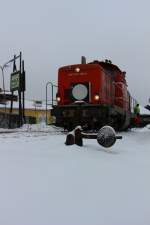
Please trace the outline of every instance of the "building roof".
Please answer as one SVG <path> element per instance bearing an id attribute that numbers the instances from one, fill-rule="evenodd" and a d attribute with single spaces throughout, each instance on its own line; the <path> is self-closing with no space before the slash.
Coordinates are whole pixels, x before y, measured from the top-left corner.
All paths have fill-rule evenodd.
<path id="1" fill-rule="evenodd" d="M 42 110 L 46 110 L 46 104 L 40 101 L 37 101 L 25 100 L 25 109 L 35 109 Z M 18 109 L 19 107 L 19 102 L 17 101 L 18 102 L 13 102 L 13 109 Z M 11 101 L 7 102 L 6 107 L 6 108 L 10 108 L 10 102 Z M 5 108 L 5 104 L 0 104 L 0 108 Z M 52 106 L 48 104 L 47 107 L 47 109 L 52 109 Z"/>

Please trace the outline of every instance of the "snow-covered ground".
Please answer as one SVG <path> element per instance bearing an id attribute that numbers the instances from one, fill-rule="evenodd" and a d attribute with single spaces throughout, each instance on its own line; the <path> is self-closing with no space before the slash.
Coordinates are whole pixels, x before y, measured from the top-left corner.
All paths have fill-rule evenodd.
<path id="1" fill-rule="evenodd" d="M 65 135 L 60 133 L 56 134 L 53 132 L 53 128 L 46 128 L 39 125 L 35 127 L 26 126 L 22 129 L 6 133 L 1 128 L 0 139 L 1 144 L 0 151 L 0 225 L 150 225 L 150 130 L 148 126 L 140 129 L 134 129 L 128 132 L 121 133 L 123 140 L 117 140 L 115 145 L 107 151 L 94 140 L 84 140 L 84 147 L 74 146 L 65 146 Z"/>

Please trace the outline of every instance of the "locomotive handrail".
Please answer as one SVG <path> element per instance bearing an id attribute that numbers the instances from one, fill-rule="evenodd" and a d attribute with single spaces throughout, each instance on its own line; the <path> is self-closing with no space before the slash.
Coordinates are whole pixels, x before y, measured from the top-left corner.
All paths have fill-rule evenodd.
<path id="1" fill-rule="evenodd" d="M 136 99 L 131 96 L 130 97 L 130 102 L 131 112 L 133 113 L 134 112 L 134 108 L 135 106 L 138 102 Z"/>
<path id="2" fill-rule="evenodd" d="M 47 112 L 48 108 L 47 110 L 48 103 L 48 99 L 47 101 L 48 96 L 47 93 L 48 85 L 52 86 L 51 87 L 51 100 L 52 100 L 50 105 L 53 106 L 54 101 L 53 96 L 53 88 L 58 86 L 55 85 L 51 82 L 47 82 L 46 85 L 46 125 L 48 125 L 47 118 Z"/>

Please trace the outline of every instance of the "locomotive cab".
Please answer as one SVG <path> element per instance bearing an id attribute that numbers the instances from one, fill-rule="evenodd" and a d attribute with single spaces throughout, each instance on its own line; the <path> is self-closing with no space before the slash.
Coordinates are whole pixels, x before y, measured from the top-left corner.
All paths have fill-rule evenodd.
<path id="1" fill-rule="evenodd" d="M 100 76 L 101 72 L 99 66 L 95 65 L 79 64 L 80 65 L 75 65 L 63 67 L 59 69 L 58 76 L 58 94 L 61 98 L 59 102 L 58 101 L 58 105 L 62 105 L 71 104 L 77 101 L 83 101 L 87 103 L 88 104 L 99 103 L 101 99 L 97 97 L 101 95 L 102 89 L 102 85 L 101 87 L 102 81 L 102 76 Z M 94 97 L 97 96 L 96 98 Z"/>

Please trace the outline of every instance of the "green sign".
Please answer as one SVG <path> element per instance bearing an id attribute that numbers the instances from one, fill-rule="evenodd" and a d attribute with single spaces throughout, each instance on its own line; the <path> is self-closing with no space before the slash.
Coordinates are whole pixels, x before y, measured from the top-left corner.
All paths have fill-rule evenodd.
<path id="1" fill-rule="evenodd" d="M 13 91 L 19 90 L 20 86 L 20 71 L 18 71 L 11 74 L 10 86 L 10 90 Z"/>

